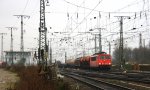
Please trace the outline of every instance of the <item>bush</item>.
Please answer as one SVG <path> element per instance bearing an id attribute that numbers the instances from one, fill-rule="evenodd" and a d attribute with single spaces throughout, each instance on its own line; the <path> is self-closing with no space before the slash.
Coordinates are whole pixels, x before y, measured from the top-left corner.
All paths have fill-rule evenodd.
<path id="1" fill-rule="evenodd" d="M 67 87 L 69 87 L 68 84 L 69 83 L 64 83 L 63 81 L 55 80 L 44 80 L 40 75 L 39 77 L 38 70 L 39 68 L 35 66 L 30 66 L 26 67 L 22 66 L 13 66 L 14 71 L 13 69 L 13 71 L 17 72 L 19 77 L 20 77 L 20 81 L 17 82 L 15 88 L 15 90 L 71 90 Z"/>

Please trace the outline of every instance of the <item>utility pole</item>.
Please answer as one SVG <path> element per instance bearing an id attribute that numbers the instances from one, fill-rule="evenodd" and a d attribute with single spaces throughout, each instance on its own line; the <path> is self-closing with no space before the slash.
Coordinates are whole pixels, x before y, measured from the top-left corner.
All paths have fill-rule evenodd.
<path id="1" fill-rule="evenodd" d="M 102 52 L 102 45 L 101 38 L 102 40 L 101 36 L 102 38 L 101 31 L 102 30 L 106 28 L 95 28 L 93 29 L 88 30 L 90 31 L 94 31 L 92 30 L 96 29 L 99 30 L 99 52 Z M 96 46 L 96 41 L 95 44 Z M 96 38 L 96 37 L 95 36 L 95 38 Z"/>
<path id="2" fill-rule="evenodd" d="M 65 52 L 65 65 L 67 62 L 66 63 L 67 60 L 67 52 Z"/>
<path id="3" fill-rule="evenodd" d="M 150 47 L 150 40 L 149 42 L 149 49 Z"/>
<path id="4" fill-rule="evenodd" d="M 130 19 L 130 17 L 128 16 L 115 16 L 118 17 L 120 20 L 120 39 L 119 52 L 120 65 L 120 69 L 124 70 L 125 68 L 125 59 L 122 57 L 124 57 L 123 48 L 123 19 L 126 18 Z"/>
<path id="5" fill-rule="evenodd" d="M 140 32 L 139 37 L 139 48 L 142 48 L 142 34 Z"/>
<path id="6" fill-rule="evenodd" d="M 97 42 L 96 38 L 97 38 L 95 33 L 95 54 L 97 51 L 97 43 L 96 40 Z"/>
<path id="7" fill-rule="evenodd" d="M 143 46 L 145 49 L 145 39 L 143 39 Z"/>
<path id="8" fill-rule="evenodd" d="M 1 37 L 1 60 L 2 62 L 4 58 L 3 57 L 3 36 L 7 34 L 5 33 L 0 33 Z"/>
<path id="9" fill-rule="evenodd" d="M 13 15 L 16 16 L 19 18 L 21 18 L 21 38 L 20 51 L 23 52 L 24 52 L 24 36 L 23 38 L 24 34 L 23 31 L 24 33 L 23 28 L 23 19 L 29 18 L 28 19 L 31 17 L 27 15 Z"/>
<path id="10" fill-rule="evenodd" d="M 90 35 L 94 35 L 94 39 L 95 47 L 94 45 L 95 53 L 97 53 L 97 34 L 92 34 Z M 89 30 L 92 31 L 92 29 Z"/>
<path id="11" fill-rule="evenodd" d="M 10 51 L 12 54 L 12 66 L 14 64 L 13 59 L 13 30 L 17 28 L 14 27 L 5 27 L 11 30 L 11 42 L 10 47 Z"/>
<path id="12" fill-rule="evenodd" d="M 99 32 L 99 53 L 103 52 L 102 51 L 102 45 L 101 38 L 102 40 L 101 36 L 102 38 L 101 31 L 103 29 L 105 28 L 99 28 L 98 28 Z M 101 15 L 99 11 L 99 18 L 98 22 L 99 20 L 98 26 L 100 27 L 100 21 Z"/>
<path id="13" fill-rule="evenodd" d="M 52 39 L 50 39 L 50 65 L 52 65 L 52 47 L 51 43 Z"/>
<path id="14" fill-rule="evenodd" d="M 48 65 L 49 63 L 50 65 L 50 43 L 49 45 L 50 41 L 48 39 L 48 53 L 47 51 L 48 57 L 47 58 L 49 61 Z"/>
<path id="15" fill-rule="evenodd" d="M 124 64 L 123 55 L 124 57 L 123 52 L 123 17 L 121 15 L 120 20 L 120 42 L 119 51 L 120 55 L 119 53 L 121 64 L 120 68 L 123 68 L 124 69 L 123 65 L 124 67 Z"/>
<path id="16" fill-rule="evenodd" d="M 111 45 L 109 41 L 109 53 L 111 56 Z"/>
<path id="17" fill-rule="evenodd" d="M 99 52 L 102 52 L 102 48 L 101 35 L 101 28 L 99 28 Z"/>

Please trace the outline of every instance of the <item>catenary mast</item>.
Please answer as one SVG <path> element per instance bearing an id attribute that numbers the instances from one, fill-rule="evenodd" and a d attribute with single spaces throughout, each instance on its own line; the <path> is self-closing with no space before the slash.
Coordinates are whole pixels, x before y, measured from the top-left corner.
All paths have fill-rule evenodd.
<path id="1" fill-rule="evenodd" d="M 47 56 L 48 52 L 47 39 L 47 30 L 45 22 L 45 4 L 44 0 L 40 0 L 40 20 L 39 35 L 39 47 L 38 51 L 39 65 L 41 66 L 41 70 L 44 71 L 45 71 L 45 70 L 47 66 L 47 58 L 48 54 Z"/>

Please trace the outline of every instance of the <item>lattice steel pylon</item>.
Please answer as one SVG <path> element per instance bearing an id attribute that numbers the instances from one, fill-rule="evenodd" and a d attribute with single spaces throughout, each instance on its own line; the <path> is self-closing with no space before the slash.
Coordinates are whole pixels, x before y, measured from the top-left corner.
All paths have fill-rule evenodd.
<path id="1" fill-rule="evenodd" d="M 40 20 L 39 35 L 39 46 L 38 53 L 39 61 L 40 69 L 40 73 L 42 71 L 46 71 L 47 67 L 47 58 L 48 54 L 47 56 L 48 51 L 47 44 L 47 30 L 45 22 L 45 4 L 44 0 L 40 0 Z"/>
<path id="2" fill-rule="evenodd" d="M 128 16 L 115 16 L 118 17 L 120 20 L 120 41 L 119 45 L 120 43 L 119 48 L 119 54 L 120 64 L 120 68 L 121 70 L 125 70 L 125 65 L 126 61 L 125 63 L 124 52 L 124 45 L 123 32 L 123 19 L 126 18 L 130 19 L 130 17 Z"/>

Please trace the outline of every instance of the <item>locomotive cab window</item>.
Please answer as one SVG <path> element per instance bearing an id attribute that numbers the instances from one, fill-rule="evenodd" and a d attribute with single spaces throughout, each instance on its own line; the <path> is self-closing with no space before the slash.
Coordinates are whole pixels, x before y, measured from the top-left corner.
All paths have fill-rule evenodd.
<path id="1" fill-rule="evenodd" d="M 105 56 L 106 59 L 110 59 L 110 56 Z"/>
<path id="2" fill-rule="evenodd" d="M 96 55 L 95 57 L 91 57 L 91 61 L 96 61 L 96 57 L 97 59 Z"/>

